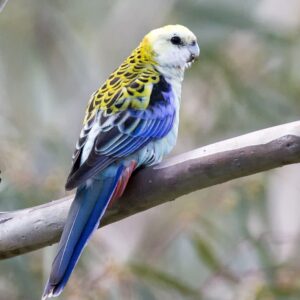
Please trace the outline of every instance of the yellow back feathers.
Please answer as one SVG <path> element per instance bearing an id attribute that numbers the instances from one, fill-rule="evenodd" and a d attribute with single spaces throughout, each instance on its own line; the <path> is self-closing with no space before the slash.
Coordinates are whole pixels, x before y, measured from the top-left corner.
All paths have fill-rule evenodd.
<path id="1" fill-rule="evenodd" d="M 99 109 L 106 111 L 106 115 L 127 109 L 129 107 L 137 109 L 146 109 L 148 105 L 152 89 L 153 84 L 159 82 L 159 74 L 154 67 L 155 63 L 151 48 L 146 38 L 144 38 L 140 45 L 132 53 L 109 77 L 105 83 L 93 94 L 89 102 L 84 121 L 84 124 L 91 120 Z"/>

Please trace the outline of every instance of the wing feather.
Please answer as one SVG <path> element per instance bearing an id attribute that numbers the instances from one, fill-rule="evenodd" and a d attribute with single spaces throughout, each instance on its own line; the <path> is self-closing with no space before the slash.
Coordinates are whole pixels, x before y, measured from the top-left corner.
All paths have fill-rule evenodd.
<path id="1" fill-rule="evenodd" d="M 171 88 L 161 75 L 160 80 L 156 83 L 142 83 L 151 87 L 151 93 L 146 100 L 142 100 L 136 97 L 131 97 L 128 103 L 127 109 L 107 113 L 107 111 L 100 109 L 93 116 L 93 124 L 91 127 L 92 120 L 89 120 L 89 127 L 84 127 L 76 149 L 72 168 L 66 184 L 66 189 L 72 189 L 82 184 L 88 179 L 94 176 L 117 160 L 131 155 L 142 148 L 148 143 L 154 140 L 162 138 L 171 130 L 173 123 L 176 109 L 171 99 Z M 81 157 L 89 135 L 92 131 L 93 126 L 99 126 L 99 131 L 94 140 L 94 143 L 85 161 L 81 161 Z M 133 102 L 133 107 L 137 106 L 136 101 L 145 101 L 149 103 L 146 109 L 141 109 L 131 108 Z M 137 89 L 141 89 L 141 85 L 136 85 Z M 135 86 L 131 84 L 130 90 Z M 128 99 L 123 100 L 124 104 Z"/>

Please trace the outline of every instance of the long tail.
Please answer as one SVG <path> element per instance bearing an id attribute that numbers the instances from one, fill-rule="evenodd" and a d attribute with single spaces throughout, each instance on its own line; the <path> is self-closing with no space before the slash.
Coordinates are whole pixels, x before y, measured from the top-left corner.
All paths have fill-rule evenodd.
<path id="1" fill-rule="evenodd" d="M 128 167 L 120 166 L 116 167 L 114 176 L 104 177 L 100 179 L 96 179 L 89 185 L 77 189 L 76 195 L 70 209 L 69 213 L 61 238 L 58 248 L 57 254 L 53 262 L 51 273 L 43 294 L 42 300 L 48 297 L 54 297 L 59 295 L 64 288 L 88 240 L 93 232 L 99 226 L 100 220 L 104 213 L 109 203 L 113 201 L 121 196 L 126 186 L 131 174 L 135 167 L 135 162 L 132 162 Z"/>

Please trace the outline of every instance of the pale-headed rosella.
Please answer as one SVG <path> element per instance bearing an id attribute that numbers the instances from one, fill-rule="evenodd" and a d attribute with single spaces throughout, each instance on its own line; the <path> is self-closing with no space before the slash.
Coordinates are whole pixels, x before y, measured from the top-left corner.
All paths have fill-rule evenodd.
<path id="1" fill-rule="evenodd" d="M 122 64 L 113 72 L 102 86 L 90 98 L 87 108 L 83 127 L 73 157 L 73 165 L 66 184 L 66 190 L 77 188 L 75 198 L 71 206 L 52 267 L 51 273 L 43 294 L 43 299 L 59 295 L 65 286 L 91 234 L 96 230 L 109 203 L 121 196 L 133 171 L 142 166 L 147 166 L 159 163 L 172 149 L 176 143 L 179 121 L 179 111 L 181 95 L 181 87 L 185 70 L 198 57 L 200 52 L 195 35 L 186 27 L 179 25 L 169 25 L 164 27 L 153 30 L 144 37 L 140 44 Z"/>

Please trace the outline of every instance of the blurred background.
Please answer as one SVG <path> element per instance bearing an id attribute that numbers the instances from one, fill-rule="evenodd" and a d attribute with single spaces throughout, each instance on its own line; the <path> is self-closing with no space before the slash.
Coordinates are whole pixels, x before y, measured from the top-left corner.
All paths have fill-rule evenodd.
<path id="1" fill-rule="evenodd" d="M 86 104 L 89 97 L 140 41 L 149 30 L 166 24 L 179 23 L 187 26 L 197 35 L 201 50 L 201 59 L 185 74 L 179 138 L 174 154 L 184 152 L 200 146 L 248 132 L 299 119 L 300 109 L 300 0 L 294 0 L 208 0 L 176 0 L 86 1 L 72 0 L 33 1 L 10 0 L 0 15 L 0 165 L 2 181 L 0 185 L 0 211 L 14 210 L 41 204 L 65 196 L 64 183 L 70 167 L 73 149 L 80 130 Z M 104 228 L 96 233 L 86 249 L 64 293 L 58 299 L 148 300 L 161 299 L 246 300 L 300 299 L 300 203 L 299 166 L 295 165 L 234 181 L 190 194 L 172 203 L 160 206 Z M 0 262 L 0 300 L 39 300 L 55 251 L 54 245 L 19 257 Z"/>

